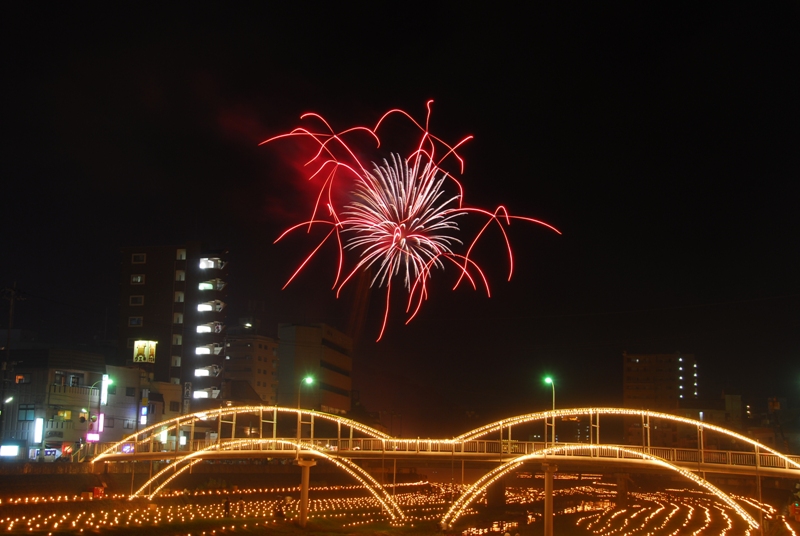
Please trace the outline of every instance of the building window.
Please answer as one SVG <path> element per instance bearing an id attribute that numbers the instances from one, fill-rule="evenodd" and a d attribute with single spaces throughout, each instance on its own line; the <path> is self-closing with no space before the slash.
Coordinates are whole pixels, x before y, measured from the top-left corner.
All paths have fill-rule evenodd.
<path id="1" fill-rule="evenodd" d="M 15 383 L 20 384 L 26 384 L 31 383 L 31 378 L 29 373 L 23 373 L 21 374 L 16 374 L 15 377 Z"/>
<path id="2" fill-rule="evenodd" d="M 56 416 L 61 420 L 66 421 L 70 421 L 72 418 L 72 411 L 70 410 L 63 410 L 63 409 L 57 411 Z"/>
<path id="3" fill-rule="evenodd" d="M 173 334 L 172 337 L 172 342 L 173 346 L 181 346 L 182 344 L 182 335 L 180 334 Z"/>
<path id="4" fill-rule="evenodd" d="M 176 270 L 175 275 L 175 281 L 185 281 L 185 271 L 183 270 Z"/>
<path id="5" fill-rule="evenodd" d="M 143 274 L 132 274 L 131 277 L 131 284 L 134 285 L 144 284 L 145 282 L 145 275 Z"/>
<path id="6" fill-rule="evenodd" d="M 198 266 L 202 269 L 222 269 L 225 263 L 221 259 L 217 258 L 201 258 Z"/>
<path id="7" fill-rule="evenodd" d="M 176 260 L 186 260 L 186 249 L 182 248 L 176 250 Z"/>
<path id="8" fill-rule="evenodd" d="M 113 428 L 114 426 L 114 417 L 108 417 L 108 416 L 104 418 L 104 427 L 109 428 Z"/>
<path id="9" fill-rule="evenodd" d="M 142 327 L 143 323 L 143 317 L 139 316 L 135 316 L 137 317 L 129 317 L 128 322 L 128 327 Z"/>
<path id="10" fill-rule="evenodd" d="M 173 313 L 173 323 L 176 324 L 183 324 L 183 314 L 178 312 L 174 312 L 176 313 Z"/>
<path id="11" fill-rule="evenodd" d="M 175 303 L 183 303 L 184 301 L 184 292 L 180 291 L 176 291 L 174 294 L 175 298 L 174 299 Z"/>
<path id="12" fill-rule="evenodd" d="M 177 355 L 173 355 L 172 357 L 171 355 L 171 366 L 174 367 L 180 367 L 181 365 L 181 356 Z"/>
<path id="13" fill-rule="evenodd" d="M 109 384 L 111 385 L 107 385 L 107 393 L 111 395 L 116 395 L 116 388 L 117 386 L 113 384 Z"/>
<path id="14" fill-rule="evenodd" d="M 134 397 L 135 395 L 135 387 L 126 387 L 126 396 L 129 397 Z"/>
<path id="15" fill-rule="evenodd" d="M 146 254 L 142 253 L 135 253 L 137 254 L 132 254 L 131 263 L 134 264 L 142 264 L 146 263 Z"/>
<path id="16" fill-rule="evenodd" d="M 35 404 L 20 404 L 19 408 L 18 421 L 34 421 L 35 408 Z"/>
<path id="17" fill-rule="evenodd" d="M 142 306 L 144 303 L 144 296 L 142 295 L 134 295 L 129 297 L 129 305 L 134 306 Z"/>
<path id="18" fill-rule="evenodd" d="M 172 412 L 176 412 L 180 411 L 180 403 L 176 401 L 170 401 L 169 406 L 169 410 Z"/>
<path id="19" fill-rule="evenodd" d="M 124 428 L 127 429 L 133 429 L 134 427 L 134 421 L 132 420 L 125 420 L 124 423 Z"/>

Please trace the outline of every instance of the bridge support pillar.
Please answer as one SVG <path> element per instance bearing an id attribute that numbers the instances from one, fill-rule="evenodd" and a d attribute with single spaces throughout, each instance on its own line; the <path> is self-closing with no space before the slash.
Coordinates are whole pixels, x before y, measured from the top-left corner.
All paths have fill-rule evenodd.
<path id="1" fill-rule="evenodd" d="M 544 488 L 545 492 L 543 522 L 544 520 L 544 536 L 553 536 L 553 523 L 554 519 L 553 510 L 553 476 L 557 469 L 557 465 L 547 463 L 542 465 L 542 469 L 544 472 Z"/>
<path id="2" fill-rule="evenodd" d="M 107 468 L 106 463 L 105 461 L 101 461 L 99 462 L 92 462 L 91 471 L 94 474 L 103 474 L 107 472 Z"/>
<path id="3" fill-rule="evenodd" d="M 615 473 L 617 493 L 616 500 L 616 506 L 619 508 L 627 507 L 629 500 L 628 491 L 630 479 L 629 474 L 625 473 Z"/>
<path id="4" fill-rule="evenodd" d="M 505 499 L 506 477 L 502 477 L 487 488 L 486 496 L 487 502 L 487 508 L 495 510 L 505 509 L 504 508 L 506 504 Z"/>
<path id="5" fill-rule="evenodd" d="M 298 523 L 300 527 L 305 528 L 307 522 L 309 501 L 308 496 L 309 492 L 310 472 L 310 468 L 316 464 L 316 461 L 312 459 L 298 459 L 297 463 L 301 468 L 301 499 L 299 521 Z"/>

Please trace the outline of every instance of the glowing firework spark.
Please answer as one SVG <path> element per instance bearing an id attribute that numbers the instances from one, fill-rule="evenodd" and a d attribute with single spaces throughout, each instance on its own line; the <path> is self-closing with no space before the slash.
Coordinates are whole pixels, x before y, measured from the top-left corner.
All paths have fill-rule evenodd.
<path id="1" fill-rule="evenodd" d="M 318 120 L 325 128 L 324 133 L 302 128 L 265 140 L 262 144 L 292 136 L 308 137 L 316 143 L 316 152 L 306 164 L 310 170 L 309 179 L 321 182 L 310 219 L 291 227 L 278 237 L 277 242 L 291 232 L 305 226 L 309 232 L 314 225 L 328 225 L 331 229 L 300 265 L 286 283 L 285 289 L 328 239 L 335 238 L 339 251 L 339 261 L 333 287 L 338 295 L 344 285 L 359 271 L 372 269 L 374 273 L 371 283 L 387 289 L 383 322 L 378 340 L 382 337 L 387 325 L 393 279 L 400 276 L 408 293 L 406 324 L 416 315 L 427 296 L 427 284 L 433 268 L 444 269 L 445 261 L 450 261 L 459 272 L 454 289 L 466 278 L 475 289 L 480 284 L 490 296 L 488 282 L 483 271 L 470 257 L 478 240 L 492 223 L 497 224 L 504 239 L 509 261 L 509 280 L 513 272 L 513 256 L 506 228 L 515 219 L 541 224 L 560 234 L 558 230 L 546 223 L 532 218 L 510 215 L 503 205 L 492 211 L 464 205 L 462 186 L 456 178 L 440 167 L 446 159 L 456 160 L 463 174 L 463 161 L 456 151 L 469 137 L 452 146 L 431 134 L 428 128 L 432 101 L 428 101 L 426 123 L 424 127 L 402 110 L 394 109 L 384 114 L 374 128 L 357 127 L 337 132 L 318 114 L 305 114 L 300 118 Z M 394 153 L 380 165 L 373 162 L 370 169 L 364 166 L 345 138 L 365 135 L 380 145 L 378 130 L 386 119 L 397 113 L 412 122 L 421 132 L 420 141 L 406 158 Z M 486 218 L 483 227 L 469 242 L 464 253 L 455 252 L 453 247 L 464 247 L 466 243 L 454 236 L 460 231 L 457 219 L 471 214 Z M 350 193 L 350 200 L 344 203 L 335 200 L 341 174 L 345 176 L 345 190 Z M 345 253 L 350 251 L 357 253 L 360 259 L 344 276 Z M 450 183 L 458 192 L 447 195 L 445 188 Z M 327 208 L 327 217 L 319 215 Z M 441 158 L 436 153 L 443 150 Z"/>

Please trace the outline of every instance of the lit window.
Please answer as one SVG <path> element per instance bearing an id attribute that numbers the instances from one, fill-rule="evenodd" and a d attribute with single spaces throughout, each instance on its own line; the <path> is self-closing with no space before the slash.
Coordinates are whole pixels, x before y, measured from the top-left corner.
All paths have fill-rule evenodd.
<path id="1" fill-rule="evenodd" d="M 128 322 L 128 326 L 131 327 L 142 327 L 143 323 L 143 317 L 139 316 L 135 316 L 137 317 L 129 317 Z"/>
<path id="2" fill-rule="evenodd" d="M 183 314 L 179 312 L 175 312 L 174 314 L 173 312 L 173 323 L 176 324 L 183 324 Z"/>
<path id="3" fill-rule="evenodd" d="M 206 391 L 195 391 L 193 394 L 193 398 L 208 398 L 210 394 Z"/>
<path id="4" fill-rule="evenodd" d="M 213 330 L 213 325 L 205 324 L 207 325 L 198 325 L 196 329 L 197 333 L 211 333 Z"/>
<path id="5" fill-rule="evenodd" d="M 172 344 L 175 346 L 181 346 L 182 344 L 182 335 L 180 334 L 173 334 L 172 337 Z"/>
<path id="6" fill-rule="evenodd" d="M 185 271 L 183 270 L 176 270 L 175 275 L 175 281 L 185 281 Z"/>
<path id="7" fill-rule="evenodd" d="M 171 366 L 176 367 L 180 367 L 181 365 L 181 356 L 177 355 L 173 355 L 172 357 L 171 355 Z"/>
<path id="8" fill-rule="evenodd" d="M 143 274 L 132 274 L 131 277 L 131 284 L 137 285 L 140 284 L 144 284 L 145 282 L 145 275 Z"/>
<path id="9" fill-rule="evenodd" d="M 33 404 L 20 404 L 19 406 L 18 421 L 34 421 L 35 405 Z"/>
<path id="10" fill-rule="evenodd" d="M 184 301 L 184 292 L 180 291 L 176 291 L 174 294 L 174 299 L 175 303 L 183 303 Z"/>
<path id="11" fill-rule="evenodd" d="M 198 266 L 202 269 L 219 269 L 223 267 L 225 263 L 221 259 L 217 258 L 201 258 Z"/>
<path id="12" fill-rule="evenodd" d="M 225 308 L 225 303 L 219 300 L 214 300 L 216 301 L 211 301 L 203 303 L 198 304 L 197 309 L 198 312 L 206 312 L 211 311 L 220 312 Z"/>
<path id="13" fill-rule="evenodd" d="M 129 301 L 129 305 L 134 306 L 140 306 L 144 304 L 144 296 L 142 295 L 133 295 L 135 296 L 130 296 Z"/>
<path id="14" fill-rule="evenodd" d="M 31 383 L 31 377 L 29 373 L 24 373 L 22 374 L 16 374 L 15 377 L 15 383 L 20 384 L 24 384 Z"/>
<path id="15" fill-rule="evenodd" d="M 142 253 L 137 253 L 139 254 L 132 254 L 132 256 L 131 260 L 132 264 L 142 264 L 146 263 L 146 254 Z"/>
<path id="16" fill-rule="evenodd" d="M 197 347 L 195 351 L 197 356 L 198 355 L 208 355 L 212 352 L 211 351 L 209 347 Z"/>
<path id="17" fill-rule="evenodd" d="M 186 249 L 180 248 L 182 249 L 177 249 L 176 254 L 176 260 L 186 260 Z"/>

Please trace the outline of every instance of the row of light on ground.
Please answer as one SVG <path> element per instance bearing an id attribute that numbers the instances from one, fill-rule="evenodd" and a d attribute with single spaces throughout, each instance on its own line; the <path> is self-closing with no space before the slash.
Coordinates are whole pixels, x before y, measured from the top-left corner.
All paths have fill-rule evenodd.
<path id="1" fill-rule="evenodd" d="M 735 523 L 742 524 L 729 506 L 714 502 L 712 494 L 670 489 L 670 493 L 629 493 L 637 504 L 628 509 L 614 508 L 611 501 L 589 502 L 563 510 L 561 514 L 594 511 L 599 503 L 602 511 L 580 517 L 575 523 L 596 534 L 643 535 L 663 534 L 665 529 L 674 528 L 670 534 L 690 534 L 686 531 L 698 524 L 691 534 L 701 534 L 713 524 L 726 526 L 722 533 L 730 535 Z M 155 508 L 139 506 L 118 510 L 29 516 L 0 519 L 0 529 L 7 531 L 22 530 L 26 532 L 69 529 L 95 530 L 117 526 L 151 526 L 203 519 L 219 519 L 223 513 L 221 502 L 210 505 Z M 354 497 L 345 499 L 317 499 L 311 501 L 309 518 L 340 519 L 343 527 L 359 526 L 386 520 L 377 501 L 372 497 Z M 444 486 L 430 485 L 430 493 L 402 491 L 402 485 L 397 500 L 409 508 L 408 522 L 438 520 L 448 503 L 446 497 L 464 490 L 458 485 Z M 298 501 L 287 504 L 282 496 L 276 500 L 240 501 L 234 504 L 233 516 L 241 518 L 270 518 L 274 524 L 274 512 L 289 505 L 289 518 L 297 514 Z M 507 502 L 519 504 L 528 504 L 543 500 L 540 491 L 527 488 L 507 488 Z M 598 495 L 608 497 L 614 492 L 592 486 L 581 487 L 554 491 L 556 495 Z M 750 498 L 736 497 L 751 507 L 762 509 L 767 520 L 775 516 L 774 508 Z M 236 491 L 236 495 L 263 493 L 279 494 L 297 492 L 297 488 L 273 488 L 269 489 Z M 313 489 L 320 491 L 355 490 L 358 486 L 324 486 Z M 230 494 L 218 491 L 197 493 L 192 496 L 222 497 Z M 29 498 L 23 504 L 33 505 L 48 502 L 45 498 Z M 465 529 L 464 534 L 479 534 L 482 529 L 474 527 Z M 752 527 L 740 527 L 744 534 L 756 535 Z M 703 514 L 701 521 L 693 521 L 697 509 Z M 427 483 L 413 483 L 405 486 L 421 486 Z M 21 504 L 14 500 L 9 504 Z"/>

